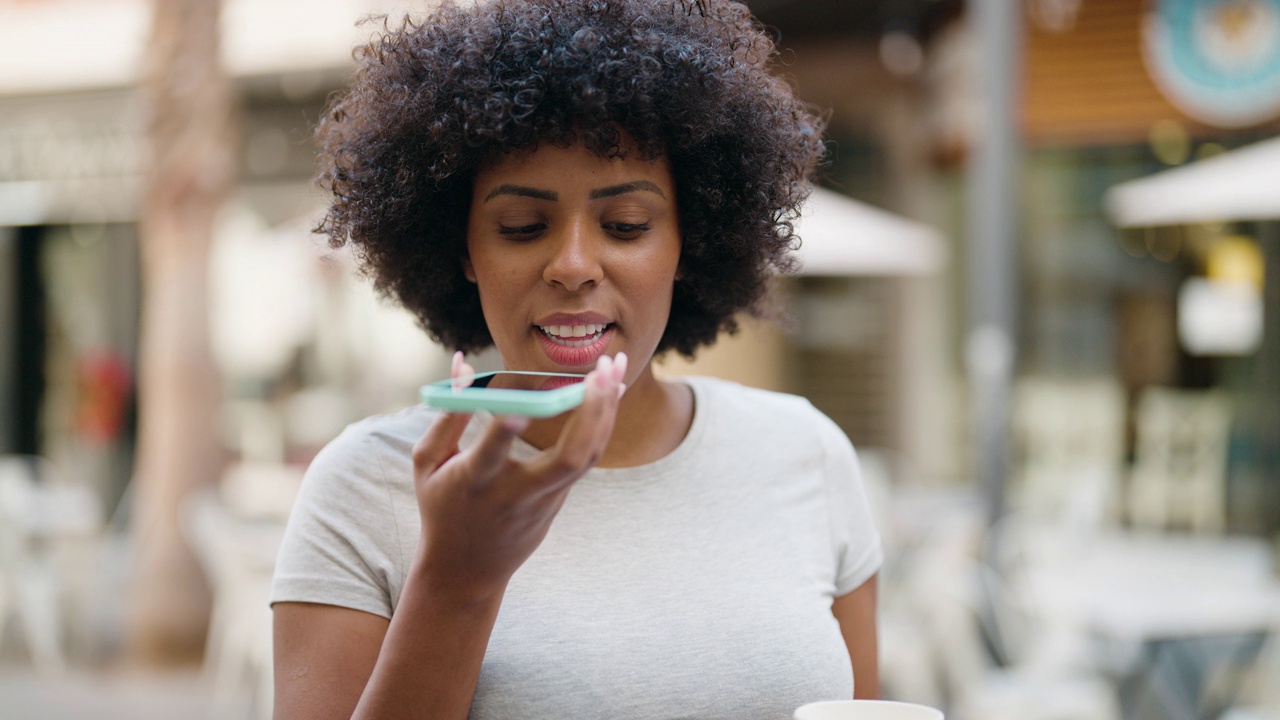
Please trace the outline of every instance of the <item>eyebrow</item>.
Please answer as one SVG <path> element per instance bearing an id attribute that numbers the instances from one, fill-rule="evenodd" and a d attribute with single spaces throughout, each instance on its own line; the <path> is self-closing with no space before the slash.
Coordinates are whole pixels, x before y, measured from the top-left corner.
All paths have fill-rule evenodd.
<path id="1" fill-rule="evenodd" d="M 661 197 L 666 198 L 661 189 L 654 183 L 649 181 L 641 180 L 594 190 L 589 195 L 589 199 L 594 200 L 617 196 L 633 192 L 645 191 L 654 193 Z"/>
<path id="2" fill-rule="evenodd" d="M 589 200 L 595 200 L 618 196 L 633 192 L 645 191 L 654 193 L 665 199 L 665 195 L 656 184 L 650 181 L 640 180 L 592 190 L 589 195 Z M 495 188 L 484 197 L 484 203 L 500 195 L 510 195 L 552 201 L 558 201 L 558 193 L 553 191 L 515 184 L 502 184 Z"/>
<path id="3" fill-rule="evenodd" d="M 502 195 L 511 195 L 551 201 L 556 201 L 558 198 L 558 194 L 552 191 L 525 186 L 510 184 L 502 184 L 495 188 L 484 198 L 484 202 L 487 202 L 495 197 Z"/>

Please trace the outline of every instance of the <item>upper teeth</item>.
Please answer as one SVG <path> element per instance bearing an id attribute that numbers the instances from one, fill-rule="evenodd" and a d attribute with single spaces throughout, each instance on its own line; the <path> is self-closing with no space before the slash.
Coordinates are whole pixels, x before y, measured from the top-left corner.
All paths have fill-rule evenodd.
<path id="1" fill-rule="evenodd" d="M 607 324 L 589 324 L 585 325 L 562 325 L 540 326 L 543 331 L 551 335 L 564 338 L 571 338 L 584 337 L 597 334 L 601 332 L 606 328 Z"/>

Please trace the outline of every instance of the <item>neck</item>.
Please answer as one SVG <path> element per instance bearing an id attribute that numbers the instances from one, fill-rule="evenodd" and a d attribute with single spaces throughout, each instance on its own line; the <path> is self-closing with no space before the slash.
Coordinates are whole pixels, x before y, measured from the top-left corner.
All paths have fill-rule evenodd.
<path id="1" fill-rule="evenodd" d="M 692 389 L 679 381 L 661 381 L 654 376 L 651 366 L 647 364 L 620 401 L 613 431 L 598 466 L 603 467 L 631 467 L 650 463 L 664 457 L 676 448 L 687 433 L 694 415 Z M 521 438 L 538 449 L 545 449 L 555 444 L 567 420 L 565 415 L 532 422 Z"/>

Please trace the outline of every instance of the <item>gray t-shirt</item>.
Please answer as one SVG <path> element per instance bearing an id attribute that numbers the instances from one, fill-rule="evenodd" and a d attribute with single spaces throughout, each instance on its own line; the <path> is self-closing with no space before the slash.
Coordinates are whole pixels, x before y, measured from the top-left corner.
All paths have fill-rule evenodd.
<path id="1" fill-rule="evenodd" d="M 705 378 L 688 378 L 696 399 L 690 433 L 670 455 L 642 467 L 591 470 L 575 485 L 541 546 L 511 579 L 488 646 L 470 715 L 473 720 L 598 718 L 650 720 L 674 718 L 786 719 L 804 702 L 852 697 L 850 657 L 830 608 L 833 598 L 854 590 L 878 571 L 883 555 L 851 445 L 838 427 L 803 399 Z M 323 450 L 308 471 L 280 553 L 271 602 L 298 601 L 338 605 L 390 617 L 395 610 L 421 529 L 413 487 L 410 451 L 433 417 L 432 410 L 417 407 L 355 423 Z M 463 437 L 464 448 L 492 418 L 477 415 Z M 538 451 L 518 440 L 514 454 L 528 458 Z"/>

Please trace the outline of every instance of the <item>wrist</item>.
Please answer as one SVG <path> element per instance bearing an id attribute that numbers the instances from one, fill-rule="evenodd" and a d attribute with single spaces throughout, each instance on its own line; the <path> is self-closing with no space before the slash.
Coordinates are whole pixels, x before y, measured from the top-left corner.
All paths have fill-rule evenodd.
<path id="1" fill-rule="evenodd" d="M 439 558 L 424 549 L 425 541 L 420 544 L 406 579 L 406 590 L 410 584 L 439 602 L 460 610 L 474 609 L 478 610 L 499 605 L 504 595 L 509 578 L 486 578 L 468 568 L 461 567 L 455 558 Z"/>

